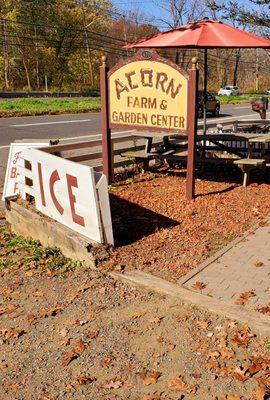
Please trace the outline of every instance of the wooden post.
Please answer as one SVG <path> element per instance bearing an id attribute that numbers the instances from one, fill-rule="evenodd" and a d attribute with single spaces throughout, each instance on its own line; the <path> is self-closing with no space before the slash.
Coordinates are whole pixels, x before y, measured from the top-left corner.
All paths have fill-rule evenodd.
<path id="1" fill-rule="evenodd" d="M 196 147 L 197 125 L 197 104 L 198 82 L 199 73 L 198 70 L 198 58 L 194 57 L 192 60 L 192 69 L 190 74 L 190 78 L 188 96 L 188 145 L 187 166 L 186 189 L 186 196 L 189 201 L 195 198 L 195 177 L 196 155 Z"/>
<path id="2" fill-rule="evenodd" d="M 109 125 L 109 108 L 108 73 L 109 69 L 106 63 L 107 59 L 105 55 L 102 58 L 102 65 L 99 70 L 100 72 L 100 85 L 101 107 L 101 119 L 102 141 L 102 153 L 103 173 L 106 175 L 108 183 L 111 183 L 113 179 L 112 153 L 111 132 Z"/>

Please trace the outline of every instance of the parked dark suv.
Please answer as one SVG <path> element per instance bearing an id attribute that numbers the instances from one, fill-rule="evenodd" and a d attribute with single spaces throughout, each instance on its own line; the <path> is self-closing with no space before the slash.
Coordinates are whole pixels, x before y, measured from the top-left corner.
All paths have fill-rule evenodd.
<path id="1" fill-rule="evenodd" d="M 207 92 L 207 102 L 206 104 L 207 108 L 207 112 L 211 112 L 213 116 L 218 116 L 220 112 L 220 103 L 213 94 L 211 94 Z M 198 117 L 201 118 L 203 117 L 203 92 L 201 91 L 199 91 L 198 98 Z"/>

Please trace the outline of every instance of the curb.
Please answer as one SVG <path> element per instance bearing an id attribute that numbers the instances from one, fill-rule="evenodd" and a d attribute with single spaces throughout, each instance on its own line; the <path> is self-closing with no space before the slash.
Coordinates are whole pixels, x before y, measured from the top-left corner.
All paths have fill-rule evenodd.
<path id="1" fill-rule="evenodd" d="M 216 300 L 208 296 L 188 290 L 178 285 L 144 272 L 137 270 L 132 270 L 123 274 L 115 272 L 111 272 L 109 275 L 115 279 L 127 282 L 128 283 L 142 286 L 150 290 L 176 298 L 186 303 L 192 304 L 205 309 L 216 314 L 229 319 L 236 320 L 249 326 L 253 331 L 265 337 L 270 335 L 270 318 L 264 315 L 262 315 L 253 311 L 243 309 L 242 307 L 234 304 L 230 304 L 219 300 Z"/>

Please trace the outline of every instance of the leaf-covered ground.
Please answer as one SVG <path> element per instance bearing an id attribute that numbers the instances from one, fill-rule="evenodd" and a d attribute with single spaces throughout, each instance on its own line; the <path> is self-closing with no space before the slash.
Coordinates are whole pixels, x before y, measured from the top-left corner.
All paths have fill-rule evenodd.
<path id="1" fill-rule="evenodd" d="M 64 399 L 127 400 L 177 400 L 181 399 L 222 400 L 266 400 L 270 391 L 270 339 L 257 337 L 248 327 L 215 316 L 191 306 L 186 306 L 175 300 L 116 281 L 99 271 L 91 271 L 65 258 L 55 249 L 43 249 L 39 243 L 11 235 L 3 218 L 1 222 L 0 251 L 1 262 L 0 307 L 0 375 L 1 379 L 0 398 L 7 400 L 60 400 Z"/>
<path id="2" fill-rule="evenodd" d="M 145 174 L 121 182 L 111 188 L 113 218 L 118 247 L 111 251 L 111 258 L 100 265 L 98 271 L 90 271 L 80 264 L 64 257 L 58 249 L 42 247 L 39 242 L 12 235 L 3 219 L 0 215 L 0 346 L 1 350 L 0 367 L 1 384 L 0 399 L 15 400 L 60 400 L 64 399 L 127 400 L 178 400 L 182 399 L 219 400 L 266 400 L 270 398 L 270 338 L 257 337 L 247 326 L 226 320 L 191 306 L 183 305 L 178 301 L 116 281 L 103 273 L 108 269 L 141 268 L 171 280 L 176 280 L 212 253 L 256 223 L 262 223 L 270 208 L 269 187 L 265 181 L 250 185 L 246 190 L 239 185 L 241 175 L 233 175 L 226 183 L 212 181 L 210 171 L 208 180 L 196 180 L 198 198 L 189 204 L 185 199 L 185 181 L 180 171 L 165 175 L 161 172 Z"/>
<path id="3" fill-rule="evenodd" d="M 177 170 L 170 172 L 165 168 L 156 173 L 141 174 L 115 185 L 111 189 L 111 198 L 114 232 L 118 246 L 112 250 L 109 259 L 101 265 L 103 269 L 141 269 L 172 281 L 178 279 L 237 236 L 241 235 L 249 228 L 261 223 L 270 211 L 270 187 L 268 183 L 269 177 L 254 177 L 260 183 L 253 183 L 246 188 L 242 188 L 242 175 L 236 170 L 221 171 L 216 174 L 221 181 L 213 180 L 216 170 L 204 171 L 204 179 L 196 179 L 196 186 L 197 199 L 188 203 L 185 198 L 185 171 Z"/>
<path id="4" fill-rule="evenodd" d="M 63 399 L 128 400 L 163 400 L 196 399 L 265 400 L 270 392 L 270 339 L 256 337 L 247 327 L 218 317 L 149 291 L 139 290 L 110 278 L 98 271 L 89 271 L 78 264 L 74 265 L 54 249 L 44 249 L 36 242 L 30 241 L 11 235 L 2 219 L 1 237 L 0 334 L 0 375 L 1 381 L 0 398 L 7 400 L 54 400 Z"/>

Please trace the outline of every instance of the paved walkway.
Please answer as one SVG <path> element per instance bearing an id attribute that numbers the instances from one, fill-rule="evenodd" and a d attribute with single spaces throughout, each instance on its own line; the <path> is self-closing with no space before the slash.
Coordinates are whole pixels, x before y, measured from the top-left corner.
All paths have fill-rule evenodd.
<path id="1" fill-rule="evenodd" d="M 245 308 L 255 310 L 259 307 L 270 306 L 270 227 L 268 223 L 266 226 L 259 228 L 245 237 L 234 242 L 226 248 L 226 251 L 216 256 L 212 257 L 195 270 L 192 271 L 178 282 L 188 289 L 201 293 L 204 295 L 228 302 L 235 303 L 241 294 L 244 292 L 254 291 L 255 296 L 247 299 L 248 295 L 243 295 L 244 299 L 242 302 Z M 206 287 L 201 290 L 193 287 L 197 282 L 203 283 Z"/>

